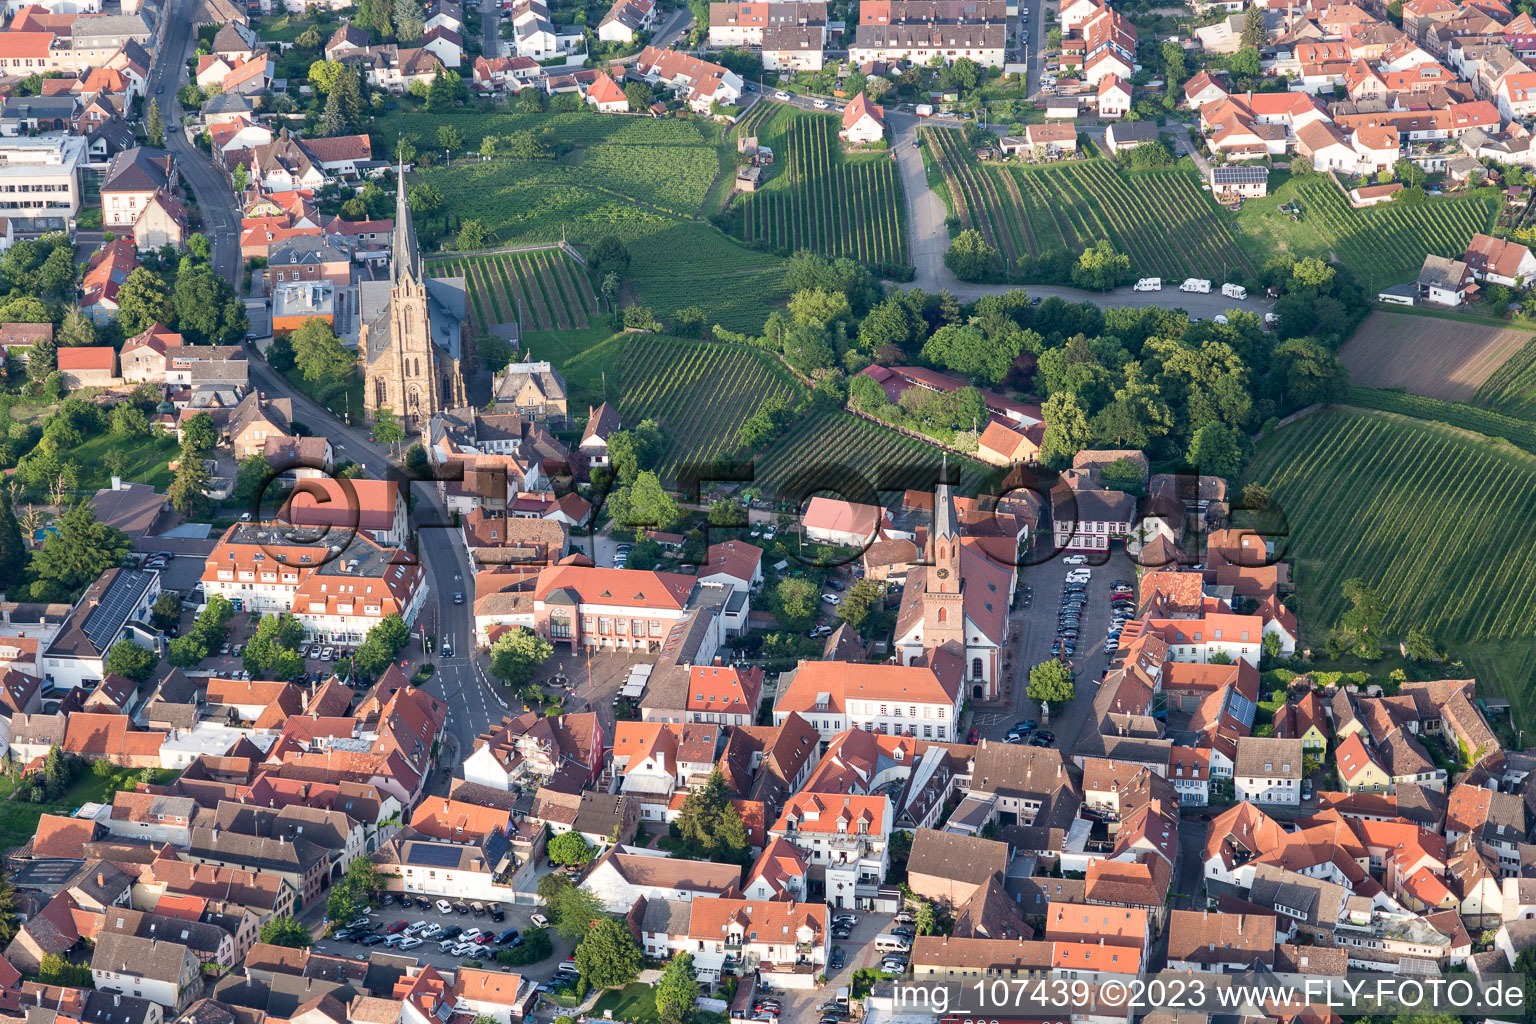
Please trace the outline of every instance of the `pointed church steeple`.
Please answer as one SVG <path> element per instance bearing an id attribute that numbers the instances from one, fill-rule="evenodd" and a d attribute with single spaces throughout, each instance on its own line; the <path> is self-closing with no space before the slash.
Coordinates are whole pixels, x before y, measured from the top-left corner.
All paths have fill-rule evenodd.
<path id="1" fill-rule="evenodd" d="M 956 539 L 959 533 L 957 518 L 947 477 L 947 452 L 943 457 L 940 481 L 936 484 L 932 532 L 936 539 Z"/>
<path id="2" fill-rule="evenodd" d="M 397 286 L 407 279 L 419 283 L 423 278 L 421 260 L 409 204 L 403 158 L 400 158 L 397 170 L 397 204 L 393 240 L 393 256 L 391 272 L 391 283 Z"/>

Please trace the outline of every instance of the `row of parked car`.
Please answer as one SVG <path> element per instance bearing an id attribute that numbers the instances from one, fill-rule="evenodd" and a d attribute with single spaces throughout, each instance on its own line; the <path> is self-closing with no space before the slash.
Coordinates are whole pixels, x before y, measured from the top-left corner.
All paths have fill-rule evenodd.
<path id="1" fill-rule="evenodd" d="M 489 915 L 493 921 L 499 922 L 505 919 L 505 910 L 500 904 L 494 903 L 487 904 L 477 901 L 467 903 L 462 900 L 451 902 L 443 897 L 435 900 L 425 895 L 398 894 L 385 892 L 380 899 L 381 906 L 391 906 L 398 902 L 402 908 L 407 908 L 414 904 L 422 909 L 434 909 L 443 914 L 456 913 L 461 915 L 468 914 L 478 917 Z"/>
<path id="2" fill-rule="evenodd" d="M 1111 598 L 1112 618 L 1106 634 L 1105 651 L 1111 655 L 1118 650 L 1120 637 L 1125 624 L 1135 613 L 1134 591 L 1129 582 L 1121 580 L 1111 582 Z"/>
<path id="3" fill-rule="evenodd" d="M 440 951 L 459 957 L 475 959 L 487 959 L 493 955 L 492 945 L 520 945 L 523 940 L 517 929 L 509 928 L 497 933 L 477 928 L 466 930 L 457 925 L 444 926 L 433 922 L 420 921 L 412 923 L 401 920 L 388 925 L 381 933 L 375 930 L 376 925 L 363 914 L 330 936 L 337 941 L 350 941 L 366 947 L 381 945 L 403 951 L 415 949 L 430 941 L 437 941 Z"/>
<path id="4" fill-rule="evenodd" d="M 1081 610 L 1087 603 L 1086 590 L 1093 571 L 1085 566 L 1071 568 L 1064 582 L 1056 635 L 1051 654 L 1066 661 L 1075 654 L 1079 633 Z"/>

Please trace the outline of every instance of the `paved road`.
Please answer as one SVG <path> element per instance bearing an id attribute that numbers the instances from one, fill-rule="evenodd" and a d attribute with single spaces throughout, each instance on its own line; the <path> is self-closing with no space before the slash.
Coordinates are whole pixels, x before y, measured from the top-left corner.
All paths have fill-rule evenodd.
<path id="1" fill-rule="evenodd" d="M 499 32 L 500 24 L 500 12 L 497 7 L 496 0 L 481 0 L 482 54 L 488 59 L 493 59 L 502 55 Z"/>
<path id="2" fill-rule="evenodd" d="M 438 637 L 437 671 L 427 688 L 449 704 L 448 730 L 457 749 L 451 763 L 456 765 L 471 748 L 474 738 L 505 713 L 500 699 L 475 662 L 471 604 L 453 605 L 454 592 L 470 593 L 467 556 L 458 533 L 441 527 L 450 521 L 439 502 L 435 486 L 420 482 L 411 484 L 415 501 L 413 519 L 417 528 L 417 554 L 426 569 L 429 594 L 417 632 Z M 213 248 L 213 269 L 239 290 L 241 265 L 237 232 L 239 214 L 226 179 L 178 132 L 168 138 L 180 171 L 197 198 Z M 329 437 L 341 458 L 360 464 L 372 478 L 383 479 L 399 469 L 361 427 L 349 425 L 296 390 L 252 351 L 250 355 L 251 385 L 263 392 L 291 397 L 296 420 Z M 171 12 L 164 56 L 151 73 L 152 90 L 163 84 L 167 123 L 181 114 L 175 96 L 192 42 L 189 0 L 177 0 Z M 447 644 L 451 644 L 453 657 L 444 656 Z"/>
<path id="3" fill-rule="evenodd" d="M 214 245 L 213 270 L 239 288 L 238 277 L 241 265 L 237 233 L 240 218 L 221 173 L 212 166 L 179 127 L 183 112 L 176 94 L 182 82 L 187 60 L 196 42 L 188 0 L 177 0 L 167 11 L 165 37 L 151 72 L 149 84 L 150 95 L 159 102 L 167 129 L 167 147 L 176 157 L 176 166 L 198 199 L 198 207 L 203 219 L 202 231 Z"/>

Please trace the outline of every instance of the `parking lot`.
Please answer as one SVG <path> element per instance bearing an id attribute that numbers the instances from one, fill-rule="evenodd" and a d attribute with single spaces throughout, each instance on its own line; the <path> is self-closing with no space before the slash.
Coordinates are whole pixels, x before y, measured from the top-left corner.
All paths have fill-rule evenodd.
<path id="1" fill-rule="evenodd" d="M 499 905 L 504 913 L 504 921 L 494 922 L 489 913 L 477 917 L 470 913 L 442 913 L 435 905 L 436 897 L 431 897 L 432 907 L 426 910 L 414 904 L 404 909 L 397 903 L 377 908 L 368 913 L 369 930 L 384 937 L 389 927 L 397 922 L 434 924 L 445 930 L 454 926 L 467 931 L 478 928 L 496 935 L 508 929 L 516 929 L 520 935 L 531 925 L 530 917 L 539 907 Z M 313 948 L 318 952 L 366 961 L 371 952 L 387 952 L 410 956 L 439 968 L 452 968 L 468 962 L 466 958 L 441 951 L 438 936 L 410 949 L 394 949 L 382 943 L 366 946 L 354 940 L 318 939 Z M 551 932 L 556 951 L 546 960 L 526 967 L 514 968 L 498 964 L 494 956 L 475 965 L 485 969 L 515 971 L 543 978 L 551 975 L 568 952 L 561 940 Z M 493 953 L 510 946 L 493 942 L 487 945 Z"/>
<path id="2" fill-rule="evenodd" d="M 1063 606 L 1063 585 L 1068 572 L 1080 567 L 1066 564 L 1059 558 L 1020 568 L 1020 587 L 1029 587 L 1028 600 L 1021 598 L 1014 620 L 1017 676 L 1012 710 L 975 714 L 971 724 L 986 738 L 1002 740 L 1016 723 L 1033 719 L 1055 735 L 1054 745 L 1068 754 L 1097 691 L 1097 683 L 1111 660 L 1105 641 L 1113 617 L 1110 582 L 1124 580 L 1134 586 L 1137 576 L 1134 565 L 1121 551 L 1111 553 L 1105 565 L 1087 564 L 1092 573 L 1083 592 L 1086 600 L 1079 611 L 1077 644 L 1069 657 L 1075 671 L 1076 697 L 1067 707 L 1057 709 L 1048 722 L 1038 703 L 1027 697 L 1029 668 L 1053 657 L 1052 651 Z"/>

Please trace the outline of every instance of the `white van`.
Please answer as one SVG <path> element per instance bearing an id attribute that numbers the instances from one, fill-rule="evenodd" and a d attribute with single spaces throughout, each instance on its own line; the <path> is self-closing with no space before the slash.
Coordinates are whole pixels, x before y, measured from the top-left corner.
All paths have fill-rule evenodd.
<path id="1" fill-rule="evenodd" d="M 910 945 L 904 938 L 888 933 L 884 933 L 876 936 L 874 943 L 875 948 L 882 952 L 893 951 L 906 953 L 910 951 Z"/>

